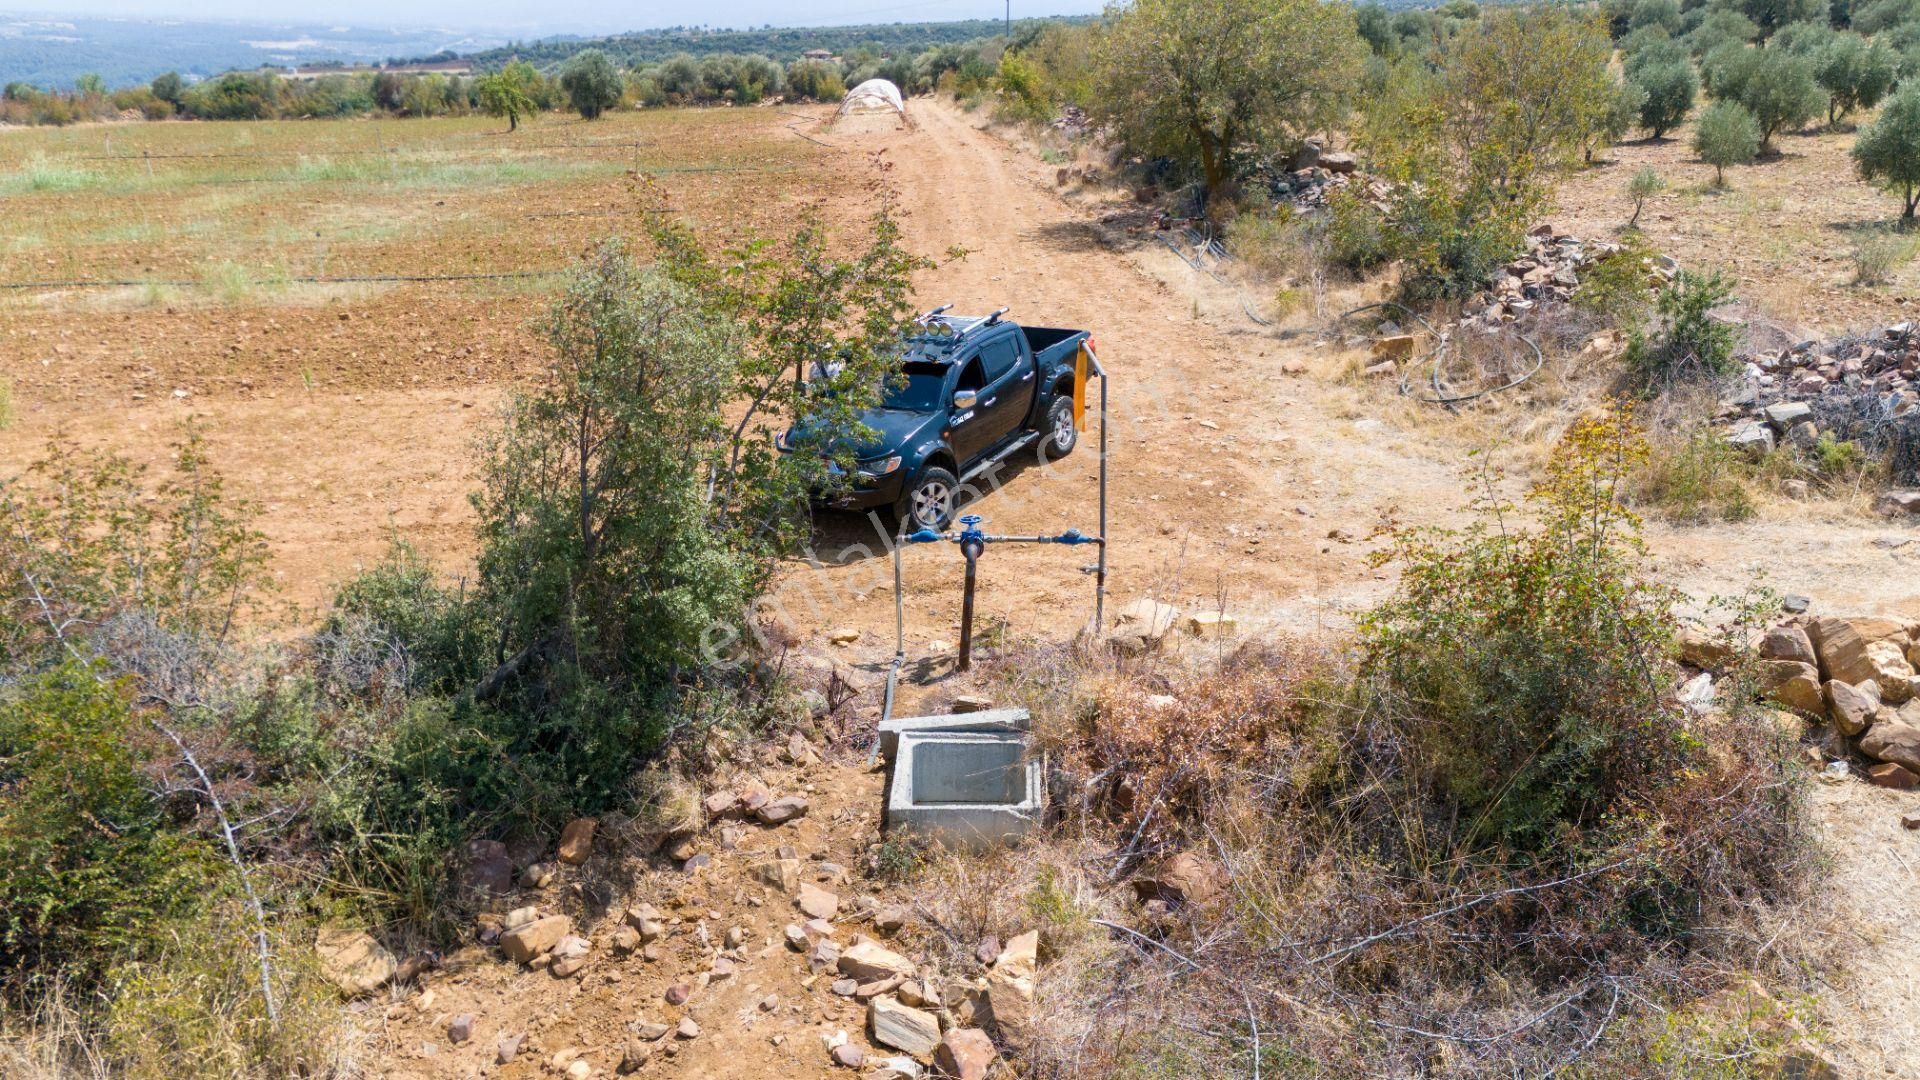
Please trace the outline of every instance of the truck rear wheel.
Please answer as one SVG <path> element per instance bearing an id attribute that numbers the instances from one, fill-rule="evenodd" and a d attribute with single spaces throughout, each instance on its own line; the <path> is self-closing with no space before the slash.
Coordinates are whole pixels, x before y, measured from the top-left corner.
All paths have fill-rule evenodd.
<path id="1" fill-rule="evenodd" d="M 1057 396 L 1049 408 L 1046 420 L 1046 434 L 1041 443 L 1040 458 L 1043 463 L 1061 458 L 1071 453 L 1077 443 L 1077 431 L 1072 400 L 1065 396 Z"/>
<path id="2" fill-rule="evenodd" d="M 957 478 L 949 470 L 936 466 L 928 466 L 909 484 L 895 510 L 896 517 L 905 529 L 912 532 L 922 528 L 944 530 L 952 520 L 959 487 Z"/>

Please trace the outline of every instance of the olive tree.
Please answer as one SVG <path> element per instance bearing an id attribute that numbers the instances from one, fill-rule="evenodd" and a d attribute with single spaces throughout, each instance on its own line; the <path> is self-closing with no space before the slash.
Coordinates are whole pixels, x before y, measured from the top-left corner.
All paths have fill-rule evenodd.
<path id="1" fill-rule="evenodd" d="M 1645 93 L 1640 112 L 1640 123 L 1656 140 L 1680 125 L 1693 108 L 1698 82 L 1692 63 L 1683 58 L 1638 69 L 1631 78 Z"/>
<path id="2" fill-rule="evenodd" d="M 1900 195 L 1903 202 L 1902 219 L 1913 220 L 1920 202 L 1920 86 L 1904 85 L 1892 96 L 1874 121 L 1860 130 L 1852 152 L 1860 176 Z"/>
<path id="3" fill-rule="evenodd" d="M 1357 33 L 1351 7 L 1322 0 L 1137 0 L 1111 14 L 1112 27 L 1097 57 L 1098 113 L 1127 147 L 1144 155 L 1169 157 L 1199 169 L 1210 201 L 1231 182 L 1237 149 L 1248 144 L 1276 145 L 1294 140 L 1337 119 L 1359 79 L 1367 47 Z"/>
<path id="4" fill-rule="evenodd" d="M 622 99 L 623 80 L 607 54 L 598 49 L 587 49 L 571 58 L 562 70 L 560 84 L 571 105 L 586 120 L 596 119 L 606 110 L 617 106 Z"/>
<path id="5" fill-rule="evenodd" d="M 1719 100 L 1704 110 L 1695 127 L 1693 147 L 1702 160 L 1716 168 L 1715 186 L 1724 186 L 1724 169 L 1727 165 L 1751 163 L 1755 158 L 1762 143 L 1760 126 L 1751 112 L 1736 102 Z"/>
<path id="6" fill-rule="evenodd" d="M 1441 107 L 1445 114 L 1444 132 L 1455 153 L 1471 160 L 1501 190 L 1511 192 L 1540 171 L 1570 162 L 1592 132 L 1604 128 L 1620 95 L 1608 69 L 1612 48 L 1599 17 L 1556 8 L 1492 11 L 1447 44 L 1440 79 Z"/>
<path id="7" fill-rule="evenodd" d="M 1825 104 L 1825 97 L 1815 79 L 1815 67 L 1812 58 L 1793 55 L 1781 49 L 1725 45 L 1709 56 L 1704 64 L 1709 73 L 1709 88 L 1716 100 L 1736 102 L 1745 107 L 1759 126 L 1762 151 L 1770 147 L 1773 136 L 1786 129 L 1800 127 L 1813 118 Z"/>
<path id="8" fill-rule="evenodd" d="M 1828 96 L 1827 112 L 1830 125 L 1856 110 L 1873 108 L 1890 91 L 1897 80 L 1899 56 L 1883 42 L 1869 42 L 1857 33 L 1838 33 L 1812 53 L 1815 79 Z"/>

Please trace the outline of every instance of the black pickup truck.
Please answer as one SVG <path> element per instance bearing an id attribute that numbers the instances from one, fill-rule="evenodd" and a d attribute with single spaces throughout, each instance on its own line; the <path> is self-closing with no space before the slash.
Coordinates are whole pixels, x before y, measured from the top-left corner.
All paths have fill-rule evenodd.
<path id="1" fill-rule="evenodd" d="M 1037 446 L 1041 460 L 1054 460 L 1073 451 L 1083 418 L 1084 397 L 1075 391 L 1084 386 L 1093 344 L 1087 331 L 1021 326 L 1001 317 L 1005 310 L 983 317 L 949 316 L 942 307 L 920 318 L 922 330 L 906 338 L 900 376 L 891 383 L 880 404 L 860 417 L 875 437 L 855 451 L 857 471 L 850 484 L 828 497 L 830 506 L 852 509 L 883 509 L 909 529 L 943 529 L 951 522 L 958 496 L 968 482 L 1022 450 Z"/>

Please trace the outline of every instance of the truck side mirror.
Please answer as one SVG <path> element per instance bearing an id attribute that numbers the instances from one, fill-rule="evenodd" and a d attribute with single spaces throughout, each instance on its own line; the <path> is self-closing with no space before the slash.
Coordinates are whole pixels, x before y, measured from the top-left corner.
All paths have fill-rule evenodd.
<path id="1" fill-rule="evenodd" d="M 952 400 L 953 407 L 957 409 L 970 409 L 976 406 L 978 396 L 976 391 L 970 390 L 959 390 L 954 393 Z"/>

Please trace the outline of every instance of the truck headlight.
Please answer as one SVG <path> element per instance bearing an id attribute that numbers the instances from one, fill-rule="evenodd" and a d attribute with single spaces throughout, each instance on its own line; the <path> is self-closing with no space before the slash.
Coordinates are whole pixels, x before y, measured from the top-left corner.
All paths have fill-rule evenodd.
<path id="1" fill-rule="evenodd" d="M 775 438 L 774 442 L 777 450 L 783 452 L 790 452 L 793 448 L 791 435 L 791 431 L 781 431 Z"/>
<path id="2" fill-rule="evenodd" d="M 860 471 L 862 475 L 870 477 L 880 477 L 888 475 L 899 469 L 903 459 L 899 454 L 860 464 Z"/>

